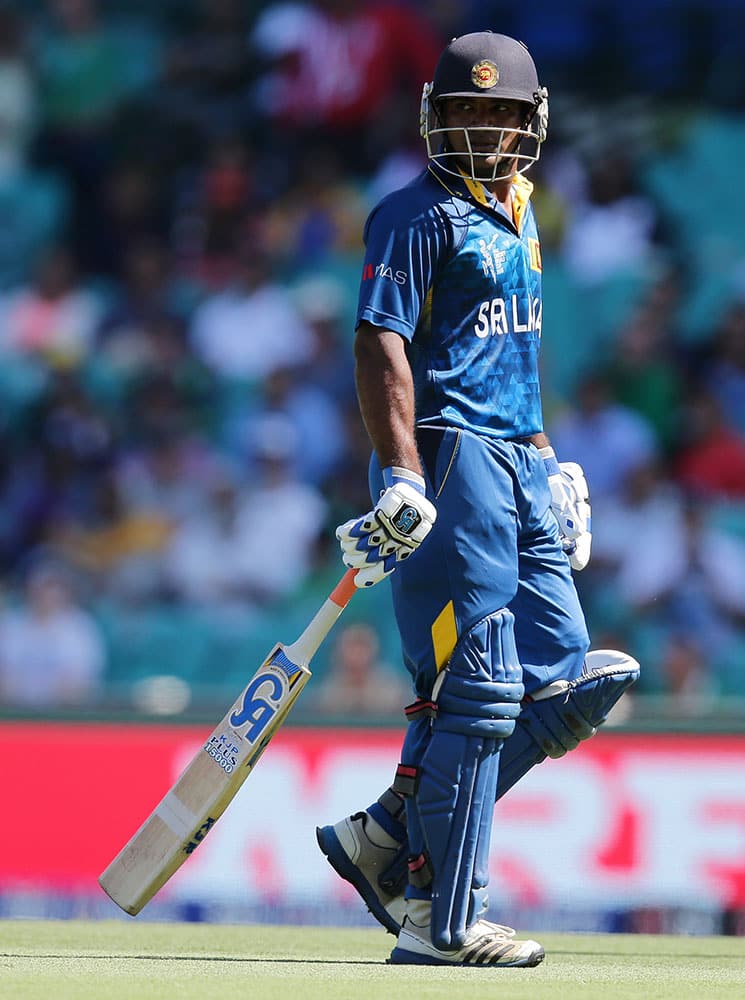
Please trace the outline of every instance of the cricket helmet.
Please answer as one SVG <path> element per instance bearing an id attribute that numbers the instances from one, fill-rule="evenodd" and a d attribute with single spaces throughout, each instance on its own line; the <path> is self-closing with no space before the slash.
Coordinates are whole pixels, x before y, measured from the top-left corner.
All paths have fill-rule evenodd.
<path id="1" fill-rule="evenodd" d="M 540 85 L 535 65 L 527 48 L 523 43 L 505 35 L 485 31 L 467 34 L 453 39 L 440 56 L 432 82 L 423 86 L 420 114 L 420 130 L 426 144 L 428 158 L 439 164 L 446 172 L 459 176 L 470 173 L 463 165 L 468 159 L 471 178 L 490 181 L 504 179 L 518 171 L 525 172 L 539 158 L 541 145 L 546 137 L 548 122 L 548 90 Z M 445 127 L 441 110 L 443 99 L 452 97 L 481 99 L 488 98 L 520 101 L 525 107 L 525 118 L 520 128 L 471 127 L 455 129 Z M 509 149 L 509 154 L 496 159 L 492 171 L 485 176 L 483 161 L 493 153 L 475 151 L 472 147 L 473 133 L 500 132 L 498 149 Z M 467 153 L 453 152 L 448 138 L 454 132 L 465 134 Z"/>

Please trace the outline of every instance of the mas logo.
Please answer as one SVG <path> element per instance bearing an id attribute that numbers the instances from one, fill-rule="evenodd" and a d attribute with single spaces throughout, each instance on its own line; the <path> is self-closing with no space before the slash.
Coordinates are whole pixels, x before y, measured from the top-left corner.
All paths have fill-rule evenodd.
<path id="1" fill-rule="evenodd" d="M 392 281 L 399 285 L 405 285 L 408 279 L 408 273 L 403 270 L 393 270 L 387 263 L 381 263 L 377 265 L 366 263 L 363 268 L 362 277 L 362 281 L 371 280 L 375 278 L 381 278 Z"/>

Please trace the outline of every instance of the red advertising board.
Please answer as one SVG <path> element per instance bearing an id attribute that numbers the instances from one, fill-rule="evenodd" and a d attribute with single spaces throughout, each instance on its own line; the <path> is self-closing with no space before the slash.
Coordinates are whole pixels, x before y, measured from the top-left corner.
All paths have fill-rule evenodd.
<path id="1" fill-rule="evenodd" d="M 549 761 L 532 771 L 497 807 L 490 862 L 502 897 L 526 905 L 678 905 L 745 906 L 745 736 L 621 735 L 608 730 L 560 761 Z M 197 726 L 0 723 L 4 819 L 0 827 L 0 885 L 3 891 L 96 892 L 96 877 L 161 798 L 207 733 Z M 335 877 L 315 847 L 314 828 L 367 805 L 387 786 L 398 758 L 400 731 L 284 728 L 225 815 L 164 891 L 168 898 L 208 902 L 212 899 L 275 900 L 291 905 L 324 898 L 337 902 L 348 897 L 348 888 Z"/>

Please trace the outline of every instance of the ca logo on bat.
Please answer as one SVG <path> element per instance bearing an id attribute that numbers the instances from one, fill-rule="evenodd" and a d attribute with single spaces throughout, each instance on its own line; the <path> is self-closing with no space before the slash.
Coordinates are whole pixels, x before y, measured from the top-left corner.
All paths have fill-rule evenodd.
<path id="1" fill-rule="evenodd" d="M 245 689 L 241 708 L 230 715 L 230 725 L 237 730 L 250 723 L 250 727 L 243 736 L 250 743 L 255 743 L 277 712 L 284 692 L 284 687 L 281 681 L 275 674 L 263 673 L 253 679 Z"/>

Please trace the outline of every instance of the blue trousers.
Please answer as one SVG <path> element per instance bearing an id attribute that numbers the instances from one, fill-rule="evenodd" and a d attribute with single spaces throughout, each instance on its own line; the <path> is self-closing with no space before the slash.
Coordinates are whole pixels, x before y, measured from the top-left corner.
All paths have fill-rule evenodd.
<path id="1" fill-rule="evenodd" d="M 516 641 L 527 695 L 557 679 L 572 679 L 580 674 L 590 640 L 567 558 L 562 550 L 556 521 L 550 509 L 550 494 L 543 462 L 536 447 L 526 441 L 503 441 L 484 438 L 465 430 L 450 428 L 419 428 L 419 445 L 424 464 L 428 498 L 437 506 L 438 515 L 434 527 L 420 548 L 390 576 L 394 607 L 405 662 L 419 697 L 428 697 L 438 671 L 437 623 L 444 623 L 444 632 L 454 629 L 453 640 L 486 616 L 508 606 L 515 616 Z M 370 480 L 372 496 L 377 497 L 383 485 L 378 463 L 373 457 Z"/>

